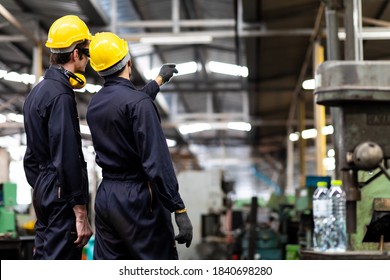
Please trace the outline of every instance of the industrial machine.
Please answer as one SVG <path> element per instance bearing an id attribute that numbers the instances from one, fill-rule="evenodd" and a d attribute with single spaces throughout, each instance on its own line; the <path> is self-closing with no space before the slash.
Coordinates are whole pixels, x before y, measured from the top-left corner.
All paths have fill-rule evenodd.
<path id="1" fill-rule="evenodd" d="M 0 259 L 4 260 L 7 259 L 32 259 L 34 242 L 34 236 L 30 235 L 21 235 L 19 231 L 17 215 L 15 208 L 17 204 L 17 186 L 15 183 L 5 182 L 0 184 Z"/>
<path id="2" fill-rule="evenodd" d="M 316 80 L 315 99 L 317 104 L 330 107 L 334 129 L 334 146 L 336 153 L 337 176 L 342 180 L 347 196 L 347 231 L 350 237 L 350 250 L 377 250 L 390 251 L 390 177 L 389 173 L 390 147 L 390 62 L 384 61 L 326 61 L 319 66 L 316 73 Z"/>
<path id="3" fill-rule="evenodd" d="M 242 259 L 248 259 L 251 250 L 250 246 L 255 246 L 254 247 L 254 255 L 253 259 L 272 260 L 279 260 L 283 259 L 282 248 L 282 242 L 280 234 L 269 227 L 260 225 L 256 227 L 255 232 L 255 240 L 254 245 L 251 244 L 251 232 L 249 231 L 244 234 L 242 241 Z"/>
<path id="4" fill-rule="evenodd" d="M 0 238 L 4 239 L 5 238 L 15 238 L 17 234 L 16 229 L 16 218 L 14 208 L 16 204 L 16 184 L 12 183 L 1 183 L 0 186 Z"/>
<path id="5" fill-rule="evenodd" d="M 215 259 L 226 258 L 227 252 L 226 238 L 221 236 L 221 229 L 224 225 L 221 225 L 222 215 L 224 209 L 223 200 L 224 196 L 221 183 L 223 177 L 221 172 L 199 170 L 201 171 L 187 170 L 189 171 L 183 171 L 178 174 L 178 180 L 180 187 L 180 192 L 181 196 L 185 202 L 187 209 L 189 209 L 188 214 L 191 220 L 193 228 L 193 239 L 190 247 L 180 246 L 177 247 L 180 259 L 186 260 L 201 259 Z M 175 223 L 174 225 L 175 231 L 178 232 Z"/>

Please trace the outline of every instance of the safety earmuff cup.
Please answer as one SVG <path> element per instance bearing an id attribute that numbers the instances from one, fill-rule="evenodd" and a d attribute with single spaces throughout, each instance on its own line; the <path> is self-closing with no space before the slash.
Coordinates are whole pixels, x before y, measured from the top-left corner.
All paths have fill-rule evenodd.
<path id="1" fill-rule="evenodd" d="M 69 80 L 69 82 L 73 89 L 79 89 L 83 88 L 86 84 L 86 80 L 85 76 L 81 73 L 74 73 L 70 71 L 65 69 L 61 66 L 57 65 L 52 65 L 52 67 L 59 69 Z"/>
<path id="2" fill-rule="evenodd" d="M 86 83 L 86 79 L 84 75 L 80 73 L 73 73 L 68 71 L 69 81 L 72 87 L 72 88 L 76 89 L 80 89 L 84 87 Z"/>

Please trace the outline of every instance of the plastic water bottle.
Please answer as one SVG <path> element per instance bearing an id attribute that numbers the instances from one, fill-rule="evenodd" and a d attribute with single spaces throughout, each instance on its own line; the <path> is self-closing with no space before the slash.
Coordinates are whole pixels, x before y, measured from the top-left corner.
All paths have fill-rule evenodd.
<path id="1" fill-rule="evenodd" d="M 328 198 L 330 199 L 332 212 L 329 221 L 329 247 L 327 251 L 334 252 L 342 252 L 346 251 L 347 245 L 346 220 L 346 194 L 342 187 L 342 180 L 331 180 L 331 186 L 328 193 Z"/>
<path id="2" fill-rule="evenodd" d="M 313 242 L 313 251 L 325 251 L 329 248 L 328 235 L 329 230 L 328 229 L 329 219 L 331 212 L 330 201 L 328 197 L 328 190 L 326 182 L 318 182 L 317 187 L 313 195 L 313 217 L 314 221 Z"/>

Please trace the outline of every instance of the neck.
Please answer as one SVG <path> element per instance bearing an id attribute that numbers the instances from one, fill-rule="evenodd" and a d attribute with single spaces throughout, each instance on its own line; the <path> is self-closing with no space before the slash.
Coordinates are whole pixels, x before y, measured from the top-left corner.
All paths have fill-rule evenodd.
<path id="1" fill-rule="evenodd" d="M 75 72 L 75 68 L 73 64 L 65 63 L 67 64 L 58 64 L 58 66 L 64 68 L 64 69 L 73 73 Z"/>
<path id="2" fill-rule="evenodd" d="M 119 77 L 124 78 L 130 80 L 131 74 L 130 68 L 127 65 L 125 68 L 119 76 Z"/>

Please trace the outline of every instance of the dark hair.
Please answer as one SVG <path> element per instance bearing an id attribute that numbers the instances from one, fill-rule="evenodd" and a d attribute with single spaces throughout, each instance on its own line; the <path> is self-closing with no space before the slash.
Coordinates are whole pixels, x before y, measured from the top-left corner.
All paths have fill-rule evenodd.
<path id="1" fill-rule="evenodd" d="M 51 53 L 50 58 L 50 63 L 54 65 L 61 65 L 65 64 L 70 61 L 70 56 L 72 52 L 76 49 L 80 50 L 81 49 L 87 45 L 87 40 L 84 40 L 84 41 L 76 45 L 74 49 L 70 52 L 64 53 Z M 79 56 L 81 60 L 82 53 L 81 55 L 81 52 Z"/>

